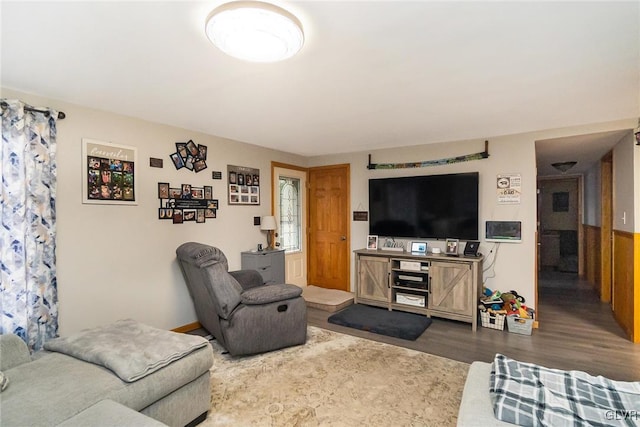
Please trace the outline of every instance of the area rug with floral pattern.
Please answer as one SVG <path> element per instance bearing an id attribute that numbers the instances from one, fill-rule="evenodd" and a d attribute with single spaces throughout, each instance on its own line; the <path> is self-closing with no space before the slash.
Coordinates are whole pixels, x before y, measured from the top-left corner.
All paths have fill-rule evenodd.
<path id="1" fill-rule="evenodd" d="M 396 346 L 309 326 L 307 344 L 259 355 L 232 358 L 213 340 L 214 362 L 211 372 L 212 403 L 210 413 L 201 426 L 353 426 L 359 425 L 378 426 L 455 426 L 462 392 L 469 365 L 464 363 Z"/>

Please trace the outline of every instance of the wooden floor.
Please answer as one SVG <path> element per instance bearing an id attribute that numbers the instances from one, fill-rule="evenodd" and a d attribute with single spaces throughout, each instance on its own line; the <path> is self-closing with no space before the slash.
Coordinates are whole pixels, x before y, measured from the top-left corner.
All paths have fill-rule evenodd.
<path id="1" fill-rule="evenodd" d="M 540 326 L 531 336 L 519 335 L 503 331 L 479 327 L 477 332 L 472 332 L 470 324 L 434 318 L 431 326 L 414 342 L 371 333 L 328 323 L 327 319 L 332 313 L 312 308 L 308 309 L 308 323 L 314 326 L 404 347 L 469 363 L 478 360 L 490 362 L 498 352 L 518 360 L 566 370 L 579 370 L 621 381 L 640 381 L 640 344 L 634 344 L 627 339 L 613 318 L 609 304 L 601 304 L 595 292 L 589 284 L 578 279 L 576 274 L 541 272 L 539 283 L 539 299 L 538 318 Z"/>

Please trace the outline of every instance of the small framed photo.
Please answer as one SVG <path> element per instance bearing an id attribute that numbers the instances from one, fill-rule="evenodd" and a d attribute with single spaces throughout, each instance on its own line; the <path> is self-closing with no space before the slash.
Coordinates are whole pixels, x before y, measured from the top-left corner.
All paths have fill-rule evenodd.
<path id="1" fill-rule="evenodd" d="M 191 192 L 191 198 L 200 200 L 204 199 L 204 190 L 205 189 L 201 188 L 192 187 Z"/>
<path id="2" fill-rule="evenodd" d="M 205 221 L 205 209 L 197 209 L 196 212 L 196 223 L 204 223 Z"/>
<path id="3" fill-rule="evenodd" d="M 189 184 L 182 184 L 181 187 L 181 194 L 180 198 L 183 199 L 191 199 L 192 195 L 191 190 L 191 185 Z"/>
<path id="4" fill-rule="evenodd" d="M 457 256 L 458 254 L 458 250 L 459 240 L 457 239 L 446 239 L 446 255 L 450 255 Z"/>
<path id="5" fill-rule="evenodd" d="M 181 195 L 181 189 L 179 188 L 169 188 L 169 198 L 172 199 L 179 199 Z"/>
<path id="6" fill-rule="evenodd" d="M 368 235 L 367 240 L 367 249 L 370 250 L 377 250 L 378 248 L 378 236 L 376 235 Z"/>
<path id="7" fill-rule="evenodd" d="M 195 157 L 190 154 L 188 154 L 186 159 L 184 162 L 184 166 L 189 170 L 193 171 L 194 169 L 194 167 Z"/>
<path id="8" fill-rule="evenodd" d="M 199 151 L 197 145 L 191 140 L 189 140 L 186 144 L 186 148 L 191 156 L 196 157 L 199 153 Z"/>
<path id="9" fill-rule="evenodd" d="M 204 198 L 208 200 L 213 198 L 213 193 L 212 186 L 204 186 Z"/>
<path id="10" fill-rule="evenodd" d="M 198 145 L 198 152 L 199 150 L 198 157 L 202 160 L 206 160 L 207 158 L 207 146 L 202 145 Z"/>
<path id="11" fill-rule="evenodd" d="M 187 155 L 187 151 L 186 144 L 185 142 L 176 142 L 175 144 L 176 148 L 176 152 L 181 158 L 186 159 Z"/>
<path id="12" fill-rule="evenodd" d="M 196 219 L 196 210 L 194 209 L 190 209 L 188 210 L 183 210 L 183 221 L 195 221 Z"/>
<path id="13" fill-rule="evenodd" d="M 206 162 L 204 160 L 200 159 L 198 161 L 197 159 L 193 165 L 194 171 L 197 173 L 207 168 Z"/>
<path id="14" fill-rule="evenodd" d="M 176 169 L 180 169 L 184 167 L 184 161 L 178 152 L 171 154 L 171 156 L 170 156 L 176 168 Z"/>
<path id="15" fill-rule="evenodd" d="M 183 222 L 183 211 L 180 209 L 174 209 L 173 212 L 173 216 L 172 216 L 174 225 L 175 224 L 182 224 Z"/>
<path id="16" fill-rule="evenodd" d="M 169 183 L 158 183 L 158 198 L 163 199 L 168 199 L 169 197 Z"/>

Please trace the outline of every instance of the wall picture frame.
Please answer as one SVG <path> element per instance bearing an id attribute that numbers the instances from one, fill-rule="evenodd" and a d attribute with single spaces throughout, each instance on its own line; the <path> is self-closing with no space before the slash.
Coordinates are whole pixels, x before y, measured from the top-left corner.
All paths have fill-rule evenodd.
<path id="1" fill-rule="evenodd" d="M 228 194 L 228 205 L 260 205 L 260 173 L 259 169 L 241 166 L 227 165 L 227 170 L 228 182 L 227 186 Z"/>
<path id="2" fill-rule="evenodd" d="M 459 240 L 457 239 L 448 239 L 450 238 L 446 239 L 446 255 L 454 256 L 458 256 L 458 252 Z"/>
<path id="3" fill-rule="evenodd" d="M 158 198 L 163 199 L 168 199 L 169 197 L 169 183 L 158 183 Z"/>
<path id="4" fill-rule="evenodd" d="M 570 200 L 570 196 L 569 192 L 554 192 L 552 195 L 552 208 L 553 212 L 569 212 Z"/>
<path id="5" fill-rule="evenodd" d="M 377 250 L 378 248 L 378 236 L 376 235 L 368 235 L 367 238 L 367 244 L 366 249 L 369 250 Z"/>
<path id="6" fill-rule="evenodd" d="M 91 204 L 137 205 L 138 186 L 137 171 L 137 148 L 132 146 L 118 144 L 86 138 L 82 138 L 82 173 L 83 178 L 82 191 L 82 203 Z"/>

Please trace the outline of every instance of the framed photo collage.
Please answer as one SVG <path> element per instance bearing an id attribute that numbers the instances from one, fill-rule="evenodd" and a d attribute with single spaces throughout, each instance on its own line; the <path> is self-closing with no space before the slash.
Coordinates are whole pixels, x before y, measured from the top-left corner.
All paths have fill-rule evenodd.
<path id="1" fill-rule="evenodd" d="M 260 176 L 259 169 L 239 166 L 228 165 L 228 201 L 229 205 L 260 205 Z"/>
<path id="2" fill-rule="evenodd" d="M 158 218 L 161 220 L 170 220 L 175 224 L 180 224 L 187 221 L 194 221 L 197 223 L 203 223 L 208 219 L 212 219 L 217 217 L 217 211 L 219 207 L 219 200 L 213 198 L 213 190 L 212 186 L 194 187 L 190 184 L 183 184 L 179 187 L 171 187 L 169 183 L 158 183 L 158 197 L 160 200 L 160 207 L 158 211 Z"/>
<path id="3" fill-rule="evenodd" d="M 106 204 L 136 205 L 137 184 L 136 179 L 136 167 L 137 155 L 136 148 L 112 143 L 83 138 L 82 143 L 83 173 L 83 203 Z"/>

